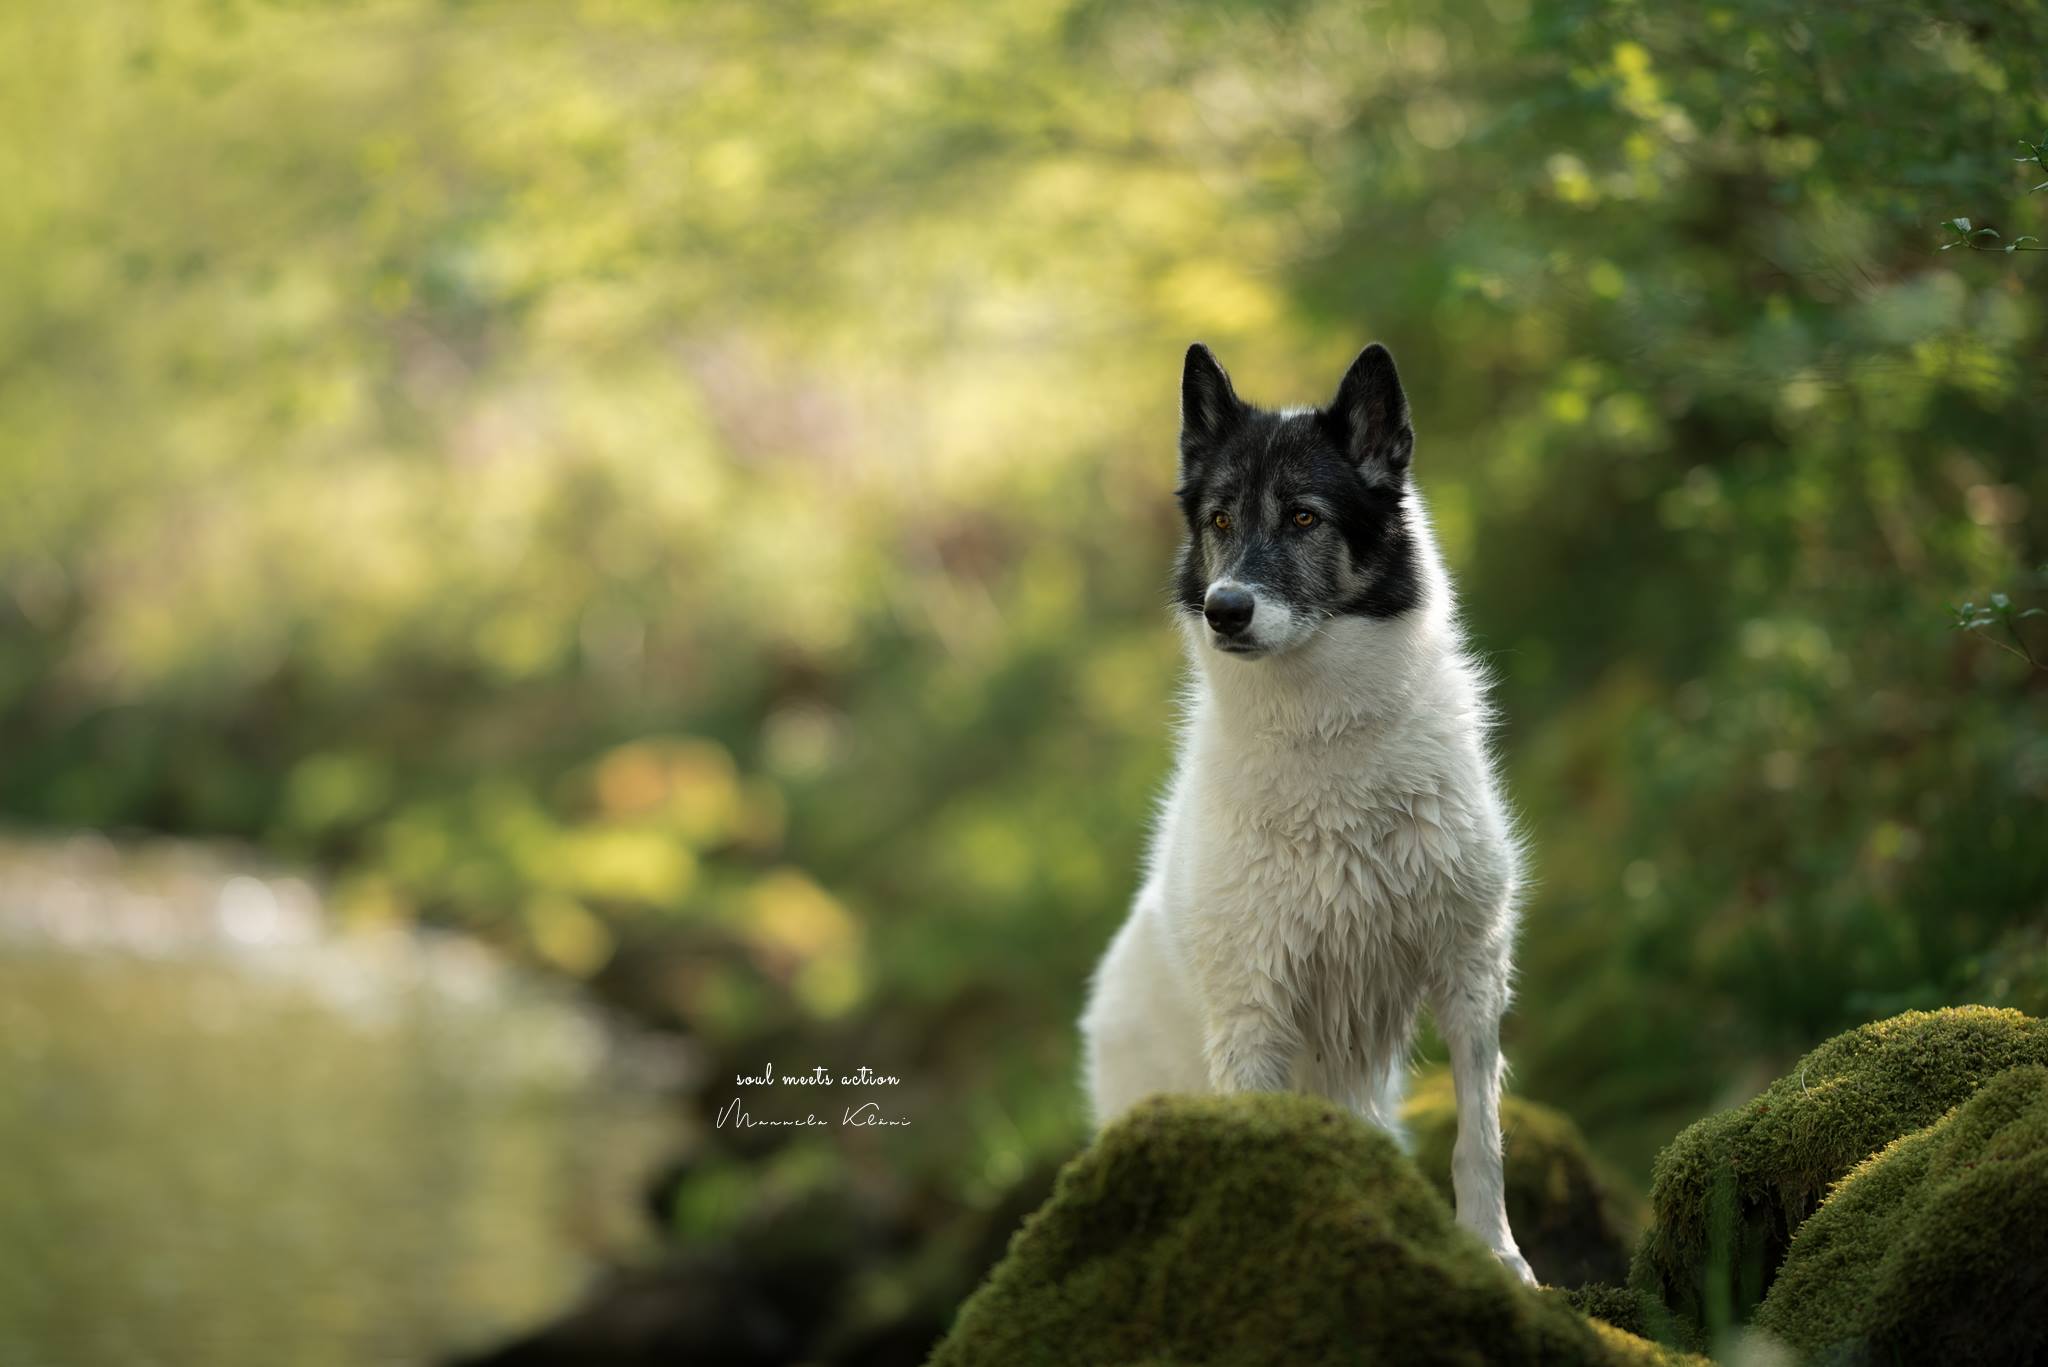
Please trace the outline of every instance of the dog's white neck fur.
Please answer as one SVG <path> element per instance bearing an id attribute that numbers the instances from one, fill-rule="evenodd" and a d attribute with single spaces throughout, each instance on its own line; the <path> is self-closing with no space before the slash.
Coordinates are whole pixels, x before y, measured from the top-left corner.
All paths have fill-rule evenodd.
<path id="1" fill-rule="evenodd" d="M 1499 1121 L 1499 1018 L 1508 1005 L 1519 854 L 1487 751 L 1483 680 L 1464 652 L 1449 581 L 1419 498 L 1408 493 L 1402 511 L 1419 563 L 1419 603 L 1393 618 L 1335 617 L 1290 648 L 1254 659 L 1215 650 L 1201 616 L 1181 614 L 1193 669 L 1178 771 L 1160 814 L 1145 886 L 1099 969 L 1083 1022 L 1091 1103 L 1104 1124 L 1152 1092 L 1304 1089 L 1326 1095 L 1397 1134 L 1414 1017 L 1427 1004 L 1450 1051 L 1459 1111 L 1452 1167 L 1458 1218 L 1524 1279 L 1532 1279 L 1506 1221 Z"/>

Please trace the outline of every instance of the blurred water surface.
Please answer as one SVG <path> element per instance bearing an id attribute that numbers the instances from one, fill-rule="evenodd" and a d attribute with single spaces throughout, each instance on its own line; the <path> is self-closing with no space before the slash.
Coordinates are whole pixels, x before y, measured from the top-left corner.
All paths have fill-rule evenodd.
<path id="1" fill-rule="evenodd" d="M 389 929 L 339 931 L 327 924 L 313 888 L 289 877 L 250 876 L 232 854 L 174 842 L 123 850 L 96 836 L 62 841 L 0 841 L 0 1362 L 15 1367 L 415 1363 L 490 1341 L 559 1312 L 605 1258 L 629 1256 L 643 1237 L 636 1186 L 670 1139 L 650 1048 L 623 1039 L 571 995 L 514 971 L 474 942 Z"/>

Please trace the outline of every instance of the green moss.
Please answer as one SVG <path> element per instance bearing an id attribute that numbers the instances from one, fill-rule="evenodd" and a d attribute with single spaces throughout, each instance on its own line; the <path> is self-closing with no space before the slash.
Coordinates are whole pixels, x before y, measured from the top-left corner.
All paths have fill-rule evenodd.
<path id="1" fill-rule="evenodd" d="M 1455 1222 L 1446 1203 L 1387 1137 L 1323 1101 L 1301 1096 L 1166 1097 L 1141 1106 L 1064 1169 L 1051 1201 L 1024 1225 L 1005 1260 L 967 1304 L 932 1360 L 936 1367 L 1063 1367 L 1075 1363 L 1112 1365 L 1431 1362 L 1652 1364 L 1670 1361 L 1656 1346 L 1580 1317 L 1559 1301 L 1525 1288 Z"/>
<path id="2" fill-rule="evenodd" d="M 1816 1361 L 2007 1363 L 2048 1360 L 2048 1205 L 2048 1068 L 2023 1068 L 2004 1072 L 1935 1124 L 1897 1140 L 1852 1170 L 1799 1230 L 1756 1322 Z"/>
<path id="3" fill-rule="evenodd" d="M 1626 1277 L 1630 1249 L 1642 1223 L 1617 1193 L 1617 1186 L 1601 1174 L 1577 1126 L 1562 1112 L 1510 1095 L 1501 1104 L 1506 1192 L 1510 1223 L 1522 1251 L 1541 1281 L 1550 1285 L 1575 1286 L 1591 1282 L 1619 1282 Z M 1415 1140 L 1415 1162 L 1446 1200 L 1453 1200 L 1451 1163 L 1458 1119 L 1452 1081 L 1446 1072 L 1428 1073 L 1417 1082 L 1402 1116 Z"/>
<path id="4" fill-rule="evenodd" d="M 1700 1121 L 1682 1133 L 1656 1160 L 1651 1194 L 1652 1222 L 1631 1266 L 1631 1287 L 1662 1301 L 1694 1333 L 1715 1331 L 1744 1319 L 1765 1296 L 1793 1238 L 1833 1185 L 1869 1156 L 1898 1138 L 1927 1127 L 1999 1074 L 2018 1066 L 2048 1064 L 2048 1024 L 2009 1010 L 1969 1007 L 1908 1013 L 1849 1032 L 1824 1043 L 1751 1103 Z"/>
<path id="5" fill-rule="evenodd" d="M 1579 1314 L 1599 1320 L 1635 1335 L 1654 1337 L 1652 1307 L 1646 1307 L 1640 1294 L 1627 1288 L 1605 1283 L 1590 1283 L 1573 1288 L 1551 1292 Z"/>

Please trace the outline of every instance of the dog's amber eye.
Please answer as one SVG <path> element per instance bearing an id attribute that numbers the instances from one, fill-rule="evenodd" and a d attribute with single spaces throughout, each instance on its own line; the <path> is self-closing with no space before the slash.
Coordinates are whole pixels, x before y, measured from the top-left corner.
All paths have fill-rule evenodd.
<path id="1" fill-rule="evenodd" d="M 1314 527 L 1318 521 L 1317 515 L 1311 511 L 1303 509 L 1293 512 L 1292 519 L 1295 525 L 1302 528 Z"/>
<path id="2" fill-rule="evenodd" d="M 1231 525 L 1231 520 L 1228 514 L 1220 511 L 1212 515 L 1212 523 L 1218 531 L 1228 531 Z"/>

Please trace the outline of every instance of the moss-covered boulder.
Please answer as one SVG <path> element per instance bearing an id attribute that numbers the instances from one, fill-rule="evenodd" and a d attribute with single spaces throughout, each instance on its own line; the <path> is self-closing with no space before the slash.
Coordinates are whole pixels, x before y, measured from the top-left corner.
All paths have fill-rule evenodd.
<path id="1" fill-rule="evenodd" d="M 1926 1128 L 1897 1140 L 1853 1169 L 1797 1231 L 1778 1276 L 1757 1314 L 1757 1324 L 1813 1361 L 1831 1363 L 2048 1363 L 2048 1068 L 2020 1068 L 2001 1073 L 1955 1110 Z"/>
<path id="2" fill-rule="evenodd" d="M 1510 1095 L 1501 1104 L 1507 1209 L 1518 1245 L 1542 1283 L 1569 1287 L 1594 1282 L 1617 1283 L 1626 1278 L 1631 1249 L 1642 1224 L 1613 1183 L 1601 1173 L 1575 1123 L 1557 1110 Z M 1448 1202 L 1454 1200 L 1451 1165 L 1458 1117 L 1450 1074 L 1436 1071 L 1418 1079 L 1402 1116 L 1412 1136 L 1417 1165 Z"/>
<path id="3" fill-rule="evenodd" d="M 1632 1288 L 1662 1303 L 1695 1334 L 1745 1321 L 1765 1297 L 1793 1239 L 1832 1186 L 1868 1157 L 1900 1137 L 1925 1129 L 1997 1076 L 2016 1067 L 2048 1064 L 2048 1024 L 2009 1010 L 1968 1007 L 1906 1014 L 1850 1031 L 1820 1046 L 1752 1102 L 1693 1124 L 1662 1152 L 1653 1170 L 1651 1227 L 1639 1247 L 1629 1276 Z"/>
<path id="4" fill-rule="evenodd" d="M 987 1283 L 969 1300 L 932 1360 L 936 1367 L 1135 1367 L 1139 1364 L 1404 1363 L 1650 1364 L 1672 1360 L 1654 1345 L 1578 1315 L 1560 1301 L 1525 1288 L 1453 1221 L 1449 1206 L 1387 1137 L 1320 1099 L 1286 1095 L 1163 1098 L 1142 1105 L 1066 1167 L 1048 1204 L 1028 1221 Z"/>
<path id="5" fill-rule="evenodd" d="M 1546 1293 L 1558 1298 L 1576 1312 L 1645 1338 L 1661 1338 L 1662 1320 L 1668 1320 L 1668 1315 L 1636 1291 L 1609 1283 L 1590 1283 L 1568 1288 L 1546 1288 Z"/>

